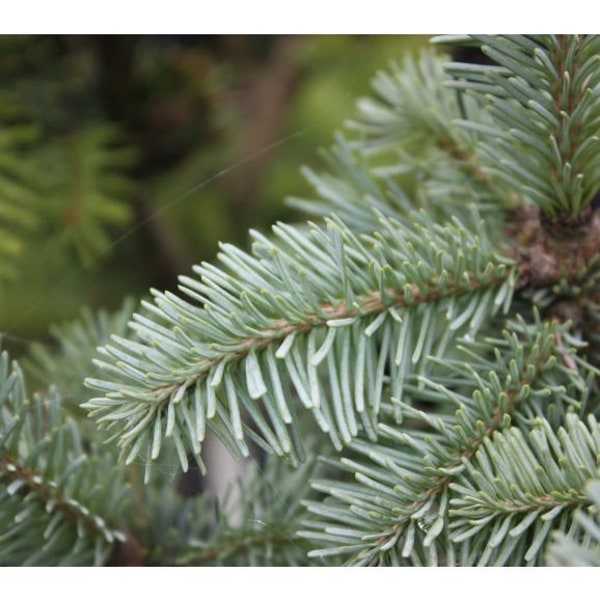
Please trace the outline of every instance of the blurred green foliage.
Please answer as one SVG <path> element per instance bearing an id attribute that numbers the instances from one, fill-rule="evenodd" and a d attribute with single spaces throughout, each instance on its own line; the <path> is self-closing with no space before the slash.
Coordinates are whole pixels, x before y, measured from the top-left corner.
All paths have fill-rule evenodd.
<path id="1" fill-rule="evenodd" d="M 1 342 L 17 356 L 27 350 L 28 340 L 46 340 L 51 323 L 76 317 L 82 307 L 115 309 L 127 295 L 143 296 L 150 287 L 175 289 L 177 275 L 189 272 L 192 264 L 213 258 L 220 240 L 245 244 L 249 227 L 264 229 L 277 219 L 294 220 L 294 212 L 283 201 L 288 195 L 311 197 L 311 187 L 300 175 L 301 165 L 319 166 L 318 148 L 331 145 L 334 132 L 352 115 L 357 97 L 367 93 L 374 72 L 428 41 L 418 36 L 56 36 L 0 36 L 0 331 L 8 333 Z"/>

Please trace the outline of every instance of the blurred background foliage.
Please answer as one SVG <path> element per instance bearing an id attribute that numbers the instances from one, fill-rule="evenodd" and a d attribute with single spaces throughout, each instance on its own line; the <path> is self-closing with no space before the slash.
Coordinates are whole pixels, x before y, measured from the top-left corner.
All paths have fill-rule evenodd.
<path id="1" fill-rule="evenodd" d="M 190 273 L 191 265 L 214 258 L 220 240 L 246 244 L 248 227 L 263 229 L 276 220 L 295 220 L 297 216 L 284 202 L 286 196 L 312 197 L 310 186 L 299 173 L 303 164 L 319 168 L 318 148 L 331 146 L 335 132 L 352 116 L 357 97 L 369 93 L 370 81 L 378 69 L 427 43 L 427 37 L 411 36 L 17 36 L 0 36 L 0 331 L 7 333 L 1 343 L 16 357 L 28 350 L 28 341 L 50 339 L 51 324 L 76 318 L 83 307 L 117 309 L 127 295 L 139 299 L 150 287 L 175 289 L 178 274 Z"/>

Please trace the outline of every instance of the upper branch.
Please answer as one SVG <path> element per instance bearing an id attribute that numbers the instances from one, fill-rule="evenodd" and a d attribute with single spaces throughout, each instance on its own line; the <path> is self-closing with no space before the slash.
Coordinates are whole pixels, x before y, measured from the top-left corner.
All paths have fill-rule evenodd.
<path id="1" fill-rule="evenodd" d="M 492 124 L 463 119 L 463 126 L 478 131 L 482 136 L 481 153 L 486 162 L 485 169 L 539 206 L 546 218 L 545 223 L 550 232 L 561 232 L 563 222 L 571 230 L 578 216 L 584 216 L 598 188 L 600 160 L 598 128 L 600 123 L 600 71 L 597 67 L 600 56 L 600 40 L 595 36 L 475 36 L 482 48 L 497 64 L 492 66 L 452 63 L 448 67 L 455 80 L 450 85 L 482 97 L 489 108 Z"/>

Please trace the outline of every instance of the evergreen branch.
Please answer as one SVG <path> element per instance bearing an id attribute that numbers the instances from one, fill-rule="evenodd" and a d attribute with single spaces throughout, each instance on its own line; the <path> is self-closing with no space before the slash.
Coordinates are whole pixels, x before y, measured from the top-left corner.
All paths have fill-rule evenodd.
<path id="1" fill-rule="evenodd" d="M 308 214 L 326 216 L 334 212 L 356 231 L 368 231 L 377 227 L 374 210 L 391 217 L 412 212 L 416 206 L 422 207 L 430 214 L 438 213 L 442 221 L 454 212 L 457 204 L 476 201 L 480 210 L 496 210 L 506 200 L 483 169 L 476 151 L 478 135 L 455 122 L 466 117 L 478 122 L 486 122 L 486 116 L 471 98 L 462 98 L 453 90 L 445 87 L 444 58 L 427 51 L 421 53 L 418 59 L 408 57 L 400 67 L 393 63 L 388 71 L 378 73 L 372 84 L 375 96 L 359 99 L 357 117 L 347 123 L 350 139 L 338 134 L 335 146 L 323 155 L 331 173 L 318 173 L 306 166 L 303 170 L 305 177 L 313 186 L 320 198 L 308 200 L 292 197 L 287 202 Z"/>
<path id="2" fill-rule="evenodd" d="M 298 469 L 290 470 L 277 459 L 270 458 L 262 468 L 255 464 L 243 481 L 233 481 L 224 499 L 213 499 L 209 492 L 192 499 L 178 499 L 170 488 L 165 488 L 158 494 L 148 489 L 144 492 L 148 497 L 148 523 L 144 524 L 140 534 L 148 551 L 148 562 L 159 564 L 210 566 L 302 566 L 308 564 L 307 543 L 297 538 L 296 533 L 303 511 L 301 500 L 312 495 L 308 481 L 318 466 L 317 461 L 312 457 Z"/>
<path id="3" fill-rule="evenodd" d="M 364 155 L 381 159 L 381 155 L 390 155 L 391 165 L 378 165 L 374 167 L 374 174 L 404 173 L 419 164 L 415 157 L 431 159 L 431 150 L 443 152 L 456 161 L 454 166 L 471 177 L 468 195 L 473 192 L 473 184 L 480 184 L 485 188 L 489 183 L 489 176 L 478 168 L 475 152 L 478 137 L 473 132 L 456 125 L 455 120 L 468 115 L 472 120 L 485 121 L 485 117 L 477 104 L 459 96 L 451 89 L 443 85 L 446 78 L 444 67 L 447 58 L 424 50 L 417 61 L 408 57 L 401 66 L 392 63 L 389 72 L 379 72 L 371 84 L 377 97 L 360 99 L 357 104 L 358 117 L 348 123 L 349 129 L 357 132 L 360 136 L 352 142 L 352 147 L 357 149 Z M 443 160 L 439 152 L 434 152 L 435 162 Z M 398 153 L 404 159 L 398 162 Z"/>
<path id="4" fill-rule="evenodd" d="M 344 222 L 355 231 L 369 232 L 377 228 L 378 214 L 393 218 L 407 212 L 408 207 L 414 208 L 413 199 L 408 196 L 405 190 L 393 184 L 391 177 L 383 180 L 384 185 L 374 177 L 371 158 L 360 154 L 342 134 L 337 134 L 336 143 L 330 150 L 321 153 L 329 172 L 317 172 L 308 166 L 302 167 L 302 173 L 318 195 L 318 199 L 305 199 L 293 196 L 286 199 L 289 205 L 300 210 L 305 214 L 326 217 L 333 213 L 340 217 Z"/>
<path id="5" fill-rule="evenodd" d="M 102 124 L 61 137 L 46 149 L 44 160 L 49 171 L 44 192 L 47 197 L 51 220 L 60 224 L 59 242 L 77 253 L 81 262 L 87 266 L 91 264 L 111 246 L 111 240 L 107 231 L 110 227 L 127 225 L 131 221 L 132 211 L 128 204 L 134 188 L 133 182 L 123 174 L 132 165 L 135 159 L 133 151 L 119 145 L 120 131 L 115 125 Z"/>
<path id="6" fill-rule="evenodd" d="M 357 440 L 350 447 L 369 461 L 342 458 L 337 467 L 355 475 L 356 483 L 343 483 L 337 480 L 316 481 L 315 488 L 331 496 L 326 503 L 308 503 L 308 511 L 327 518 L 324 522 L 309 520 L 301 535 L 315 541 L 327 542 L 327 547 L 311 552 L 311 556 L 351 554 L 350 564 L 390 563 L 415 564 L 414 548 L 429 549 L 431 556 L 451 556 L 460 563 L 459 555 L 469 551 L 455 547 L 447 528 L 453 517 L 447 512 L 454 498 L 453 482 L 459 481 L 466 466 L 496 432 L 506 428 L 514 420 L 528 430 L 530 419 L 527 415 L 538 405 L 561 404 L 566 387 L 556 383 L 556 360 L 565 350 L 557 345 L 557 338 L 566 328 L 555 323 L 538 324 L 534 329 L 513 323 L 503 340 L 486 340 L 486 348 L 498 347 L 494 362 L 481 353 L 481 343 L 466 344 L 465 350 L 473 362 L 467 369 L 464 359 L 442 361 L 450 370 L 450 376 L 421 379 L 421 386 L 406 386 L 405 393 L 413 402 L 424 402 L 439 408 L 426 413 L 401 402 L 400 417 L 408 423 L 402 428 L 381 423 L 380 431 L 390 445 L 377 445 Z M 574 379 L 584 396 L 583 376 L 569 372 L 567 376 Z M 449 410 L 451 406 L 459 407 L 453 415 Z M 423 423 L 424 431 L 419 431 L 418 422 Z"/>
<path id="7" fill-rule="evenodd" d="M 548 219 L 554 222 L 557 215 L 570 215 L 574 218 L 584 214 L 597 191 L 600 172 L 600 156 L 598 152 L 598 124 L 600 120 L 600 73 L 597 68 L 600 44 L 597 36 L 472 36 L 498 65 L 473 65 L 450 63 L 447 70 L 455 77 L 451 86 L 486 98 L 482 101 L 489 103 L 493 126 L 470 119 L 460 121 L 462 125 L 483 135 L 480 153 L 485 161 L 486 170 L 537 204 Z"/>
<path id="8" fill-rule="evenodd" d="M 31 376 L 41 385 L 50 380 L 60 390 L 64 405 L 76 410 L 82 402 L 91 396 L 89 389 L 84 386 L 84 379 L 88 375 L 93 358 L 97 357 L 96 347 L 109 343 L 111 335 L 126 336 L 127 326 L 135 307 L 133 299 L 127 299 L 120 309 L 111 314 L 104 310 L 95 313 L 85 307 L 81 312 L 80 317 L 73 321 L 50 326 L 50 333 L 55 343 L 52 347 L 48 344 L 32 343 L 28 356 L 21 361 L 26 374 Z"/>
<path id="9" fill-rule="evenodd" d="M 289 553 L 284 550 L 296 536 L 297 524 L 293 524 L 279 527 L 270 527 L 267 533 L 251 531 L 236 534 L 220 544 L 198 544 L 199 548 L 194 551 L 190 551 L 178 564 L 185 565 L 231 565 L 233 559 L 236 564 L 251 566 L 303 566 L 298 564 L 298 560 L 290 561 Z M 256 560 L 256 551 L 258 547 L 270 558 L 266 560 Z M 299 542 L 292 542 L 299 546 Z"/>
<path id="10" fill-rule="evenodd" d="M 31 119 L 18 93 L 0 93 L 0 260 L 0 281 L 11 279 L 15 272 L 16 261 L 27 247 L 24 240 L 34 229 L 58 240 L 59 244 L 75 250 L 84 264 L 90 264 L 111 245 L 106 228 L 129 223 L 131 212 L 126 202 L 131 196 L 133 183 L 122 173 L 133 164 L 134 157 L 131 150 L 119 146 L 119 128 L 109 124 L 97 125 L 68 135 L 52 136 L 52 142 L 44 139 L 43 124 Z"/>
<path id="11" fill-rule="evenodd" d="M 126 539 L 126 535 L 106 522 L 107 512 L 112 515 L 123 509 L 128 493 L 123 477 L 115 473 L 110 460 L 100 452 L 91 457 L 84 451 L 83 443 L 74 421 L 64 413 L 59 396 L 52 389 L 46 399 L 38 395 L 28 401 L 21 371 L 16 364 L 9 370 L 8 356 L 4 353 L 0 359 L 0 519 L 5 525 L 0 537 L 0 563 L 6 565 L 103 564 L 116 543 Z"/>
<path id="12" fill-rule="evenodd" d="M 462 541 L 481 535 L 485 549 L 478 558 L 478 565 L 504 564 L 518 539 L 527 539 L 527 546 L 523 555 L 526 563 L 539 564 L 545 551 L 545 543 L 551 528 L 564 531 L 570 528 L 575 508 L 589 506 L 589 500 L 584 492 L 584 485 L 597 472 L 600 447 L 600 431 L 594 418 L 590 416 L 587 428 L 577 415 L 568 414 L 565 428 L 560 428 L 556 434 L 546 420 L 538 419 L 527 438 L 520 429 L 512 428 L 487 439 L 472 461 L 466 463 L 468 467 L 451 486 L 457 497 L 450 500 L 450 514 L 453 518 L 451 526 L 453 540 Z"/>
<path id="13" fill-rule="evenodd" d="M 107 394 L 84 404 L 101 427 L 116 429 L 123 457 L 129 463 L 142 452 L 149 466 L 159 453 L 164 439 L 172 437 L 185 471 L 188 450 L 198 457 L 206 426 L 233 440 L 234 447 L 245 455 L 244 429 L 265 447 L 296 462 L 303 452 L 294 424 L 292 394 L 296 394 L 337 448 L 357 435 L 359 421 L 374 437 L 374 422 L 385 382 L 384 373 L 387 361 L 398 395 L 404 378 L 411 366 L 425 363 L 424 356 L 448 344 L 452 337 L 467 329 L 474 334 L 493 313 L 509 301 L 514 281 L 509 261 L 497 256 L 480 223 L 472 234 L 457 218 L 444 226 L 434 225 L 425 214 L 419 214 L 414 221 L 402 223 L 381 217 L 379 231 L 372 236 L 356 236 L 339 220 L 328 220 L 326 228 L 312 226 L 308 233 L 282 224 L 273 228 L 277 243 L 255 232 L 253 256 L 226 244 L 219 258 L 231 272 L 206 264 L 195 268 L 201 279 L 181 277 L 181 291 L 204 305 L 202 309 L 169 293 L 155 293 L 155 304 L 143 303 L 153 318 L 135 314 L 131 325 L 143 343 L 117 337 L 100 352 L 114 362 L 96 361 L 97 366 L 111 374 L 112 380 L 88 379 L 87 384 Z M 416 315 L 425 320 L 418 336 L 414 330 Z M 258 409 L 260 400 L 272 425 Z M 242 411 L 250 415 L 242 426 Z M 217 416 L 225 430 L 218 429 Z"/>

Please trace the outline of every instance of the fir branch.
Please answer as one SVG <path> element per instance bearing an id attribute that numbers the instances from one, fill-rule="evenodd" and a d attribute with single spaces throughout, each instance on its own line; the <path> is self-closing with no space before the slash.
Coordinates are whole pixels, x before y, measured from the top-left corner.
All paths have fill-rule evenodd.
<path id="1" fill-rule="evenodd" d="M 307 542 L 296 537 L 296 532 L 303 514 L 302 499 L 313 496 L 308 479 L 314 475 L 319 466 L 311 452 L 311 458 L 297 469 L 290 470 L 278 458 L 270 458 L 262 467 L 254 463 L 242 481 L 232 481 L 225 498 L 213 498 L 209 491 L 194 499 L 183 499 L 176 496 L 171 486 L 157 486 L 155 477 L 152 486 L 145 487 L 143 504 L 148 507 L 147 522 L 137 524 L 136 529 L 148 552 L 147 564 L 188 566 L 303 566 L 309 564 Z"/>
<path id="2" fill-rule="evenodd" d="M 600 113 L 600 76 L 597 68 L 600 43 L 597 36 L 473 36 L 481 45 L 482 50 L 496 61 L 496 65 L 473 65 L 450 63 L 447 70 L 454 76 L 453 87 L 478 95 L 486 94 L 483 103 L 489 103 L 494 125 L 483 124 L 474 120 L 461 120 L 462 125 L 481 134 L 483 141 L 480 147 L 486 170 L 507 183 L 510 188 L 520 191 L 541 209 L 551 226 L 564 229 L 567 214 L 573 219 L 584 216 L 598 188 L 597 182 L 600 171 L 600 156 L 597 151 Z"/>
<path id="3" fill-rule="evenodd" d="M 28 400 L 21 371 L 16 364 L 9 370 L 8 356 L 4 353 L 0 360 L 0 517 L 5 526 L 0 538 L 0 563 L 7 565 L 90 564 L 103 565 L 115 544 L 126 539 L 125 533 L 107 523 L 107 515 L 115 515 L 125 508 L 128 492 L 124 479 L 115 470 L 109 457 L 94 445 L 91 450 L 96 453 L 92 457 L 83 450 L 83 443 L 75 423 L 62 409 L 59 395 L 52 389 L 46 398 L 37 395 Z"/>
<path id="4" fill-rule="evenodd" d="M 105 123 L 60 137 L 45 149 L 43 160 L 48 172 L 44 193 L 47 198 L 48 215 L 53 222 L 61 226 L 57 236 L 60 245 L 76 252 L 82 264 L 90 266 L 111 247 L 109 228 L 117 226 L 123 227 L 131 222 L 132 211 L 128 203 L 132 196 L 134 184 L 124 173 L 134 164 L 135 156 L 132 150 L 123 146 L 121 142 L 122 133 L 116 125 Z"/>
<path id="5" fill-rule="evenodd" d="M 229 565 L 233 562 L 248 566 L 302 566 L 295 561 L 289 561 L 289 553 L 284 550 L 296 536 L 297 524 L 293 524 L 279 527 L 270 527 L 267 532 L 245 531 L 241 533 L 237 532 L 228 539 L 220 540 L 219 544 L 202 543 L 198 549 L 187 552 L 185 557 L 178 561 L 178 565 Z M 262 560 L 257 561 L 255 557 L 258 547 L 272 558 L 267 561 Z M 302 554 L 306 553 L 299 542 L 291 542 L 302 548 Z"/>
<path id="6" fill-rule="evenodd" d="M 523 557 L 526 563 L 539 564 L 545 551 L 545 544 L 550 529 L 567 530 L 571 525 L 574 509 L 589 506 L 590 502 L 583 489 L 587 482 L 597 472 L 600 443 L 598 424 L 591 416 L 588 420 L 588 427 L 573 413 L 566 418 L 566 428 L 561 428 L 555 433 L 546 420 L 538 419 L 527 438 L 519 429 L 513 428 L 487 439 L 482 448 L 451 487 L 458 496 L 450 501 L 451 507 L 453 539 L 463 541 L 474 536 L 483 536 L 486 547 L 478 559 L 478 565 L 503 564 L 518 538 L 526 538 L 527 544 Z"/>
<path id="7" fill-rule="evenodd" d="M 125 336 L 128 332 L 127 326 L 136 305 L 132 299 L 126 299 L 120 309 L 112 313 L 104 310 L 93 312 L 87 308 L 82 309 L 80 316 L 75 320 L 50 326 L 50 333 L 54 341 L 53 345 L 37 343 L 32 343 L 28 356 L 20 360 L 26 373 L 42 386 L 51 381 L 60 391 L 64 405 L 75 410 L 79 409 L 79 405 L 90 397 L 90 390 L 84 386 L 84 378 L 90 374 L 90 368 L 93 358 L 97 357 L 96 347 L 109 343 L 111 335 Z"/>
<path id="8" fill-rule="evenodd" d="M 487 122 L 487 117 L 475 101 L 458 96 L 455 91 L 444 86 L 446 75 L 443 68 L 446 58 L 424 50 L 418 58 L 408 57 L 401 66 L 393 63 L 388 70 L 379 72 L 372 82 L 373 96 L 359 99 L 357 106 L 357 116 L 346 123 L 347 135 L 338 133 L 334 147 L 323 154 L 329 172 L 317 173 L 313 168 L 303 167 L 303 173 L 320 198 L 308 200 L 292 197 L 287 202 L 310 215 L 328 216 L 332 211 L 356 231 L 368 231 L 378 226 L 373 209 L 391 218 L 411 212 L 417 207 L 423 207 L 430 214 L 439 214 L 441 221 L 455 213 L 456 207 L 475 200 L 480 210 L 497 210 L 506 200 L 483 169 L 476 151 L 478 136 L 455 122 L 466 117 L 478 122 Z"/>
<path id="9" fill-rule="evenodd" d="M 96 361 L 97 366 L 111 373 L 112 381 L 89 379 L 87 384 L 106 393 L 104 398 L 92 399 L 84 405 L 101 426 L 116 429 L 123 456 L 129 463 L 141 452 L 150 462 L 158 456 L 164 438 L 174 437 L 183 468 L 187 468 L 187 451 L 199 455 L 205 427 L 214 428 L 213 417 L 218 416 L 240 452 L 246 453 L 243 428 L 260 436 L 259 443 L 295 461 L 302 452 L 295 430 L 290 394 L 292 389 L 338 448 L 357 434 L 357 417 L 372 432 L 384 383 L 382 375 L 390 345 L 403 344 L 391 366 L 398 386 L 409 366 L 427 354 L 435 342 L 448 344 L 448 334 L 440 336 L 433 314 L 441 305 L 451 335 L 467 325 L 474 334 L 488 317 L 509 300 L 514 281 L 509 261 L 497 256 L 480 223 L 474 234 L 458 220 L 438 227 L 422 213 L 406 224 L 381 217 L 381 229 L 373 236 L 356 236 L 340 220 L 330 220 L 325 229 L 314 225 L 308 234 L 281 224 L 274 228 L 277 243 L 255 233 L 253 256 L 226 244 L 220 257 L 230 273 L 207 264 L 195 269 L 202 279 L 181 278 L 183 292 L 205 305 L 202 309 L 171 294 L 155 294 L 155 304 L 143 304 L 153 319 L 135 314 L 132 326 L 144 344 L 117 337 L 101 352 L 115 362 Z M 421 316 L 433 325 L 413 340 L 408 317 L 420 306 Z M 330 397 L 324 393 L 318 367 L 329 372 Z M 248 420 L 242 425 L 242 410 L 249 412 L 256 428 L 249 429 Z M 273 428 L 256 409 L 261 400 Z M 359 360 L 360 372 L 356 378 L 349 368 Z"/>
<path id="10" fill-rule="evenodd" d="M 327 547 L 310 552 L 312 556 L 350 554 L 349 564 L 414 564 L 423 550 L 430 557 L 452 556 L 460 564 L 459 554 L 466 551 L 455 546 L 447 528 L 455 522 L 448 508 L 453 502 L 455 481 L 461 480 L 466 465 L 485 447 L 496 432 L 506 428 L 513 421 L 529 429 L 531 407 L 544 403 L 545 408 L 554 401 L 560 403 L 566 387 L 556 383 L 556 360 L 566 349 L 557 346 L 557 336 L 566 328 L 555 323 L 539 324 L 533 329 L 515 323 L 502 340 L 489 340 L 485 348 L 498 347 L 493 363 L 481 354 L 481 344 L 473 342 L 465 347 L 473 363 L 469 366 L 460 358 L 444 362 L 452 375 L 435 379 L 421 379 L 421 386 L 407 386 L 405 393 L 414 402 L 434 403 L 438 408 L 425 413 L 401 402 L 401 418 L 408 423 L 405 427 L 382 423 L 379 431 L 388 442 L 386 446 L 354 441 L 350 448 L 364 457 L 354 460 L 342 458 L 337 467 L 355 475 L 356 483 L 342 483 L 337 480 L 315 481 L 314 486 L 331 497 L 327 503 L 308 503 L 308 510 L 327 519 L 323 521 L 307 520 L 301 535 L 318 542 L 327 542 Z M 575 379 L 583 396 L 585 378 L 576 371 L 568 370 L 567 377 Z M 348 529 L 334 536 L 330 532 L 339 529 L 341 523 Z M 426 427 L 423 432 L 416 426 L 419 421 Z M 456 412 L 448 414 L 450 406 L 457 406 Z"/>
<path id="11" fill-rule="evenodd" d="M 444 85 L 446 77 L 444 66 L 448 58 L 423 50 L 417 61 L 412 57 L 406 58 L 401 66 L 393 63 L 388 71 L 380 71 L 372 82 L 375 98 L 361 98 L 357 104 L 358 116 L 348 123 L 348 128 L 360 135 L 351 145 L 369 158 L 390 154 L 391 166 L 378 164 L 373 169 L 374 174 L 392 173 L 395 169 L 403 173 L 419 164 L 415 157 L 432 157 L 432 149 L 442 151 L 455 161 L 454 167 L 470 176 L 470 185 L 465 186 L 469 195 L 473 193 L 473 187 L 477 187 L 477 199 L 482 200 L 481 192 L 490 184 L 490 177 L 479 168 L 475 150 L 478 138 L 473 132 L 456 125 L 455 120 L 468 115 L 472 120 L 485 121 L 485 116 L 476 103 L 461 97 Z M 434 152 L 435 162 L 443 161 L 443 157 Z M 398 154 L 404 160 L 398 162 Z"/>

